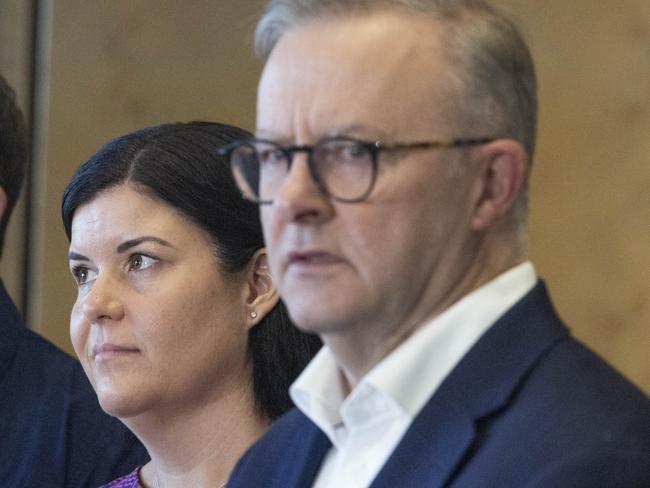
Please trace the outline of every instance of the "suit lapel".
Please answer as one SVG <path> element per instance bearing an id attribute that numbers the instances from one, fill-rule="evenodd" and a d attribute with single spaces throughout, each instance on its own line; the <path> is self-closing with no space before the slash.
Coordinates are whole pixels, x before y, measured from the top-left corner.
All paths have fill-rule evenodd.
<path id="1" fill-rule="evenodd" d="M 331 443 L 329 439 L 320 429 L 301 413 L 304 421 L 304 426 L 295 429 L 294 431 L 300 438 L 288 444 L 293 447 L 291 452 L 285 454 L 293 462 L 285 464 L 286 468 L 284 474 L 278 478 L 279 482 L 278 487 L 286 488 L 291 487 L 306 487 L 312 485 L 323 461 L 325 456 L 331 447 Z"/>
<path id="2" fill-rule="evenodd" d="M 402 440 L 372 484 L 372 488 L 421 486 L 432 487 L 444 486 L 462 466 L 464 461 L 471 456 L 476 434 L 476 422 L 506 405 L 518 385 L 543 354 L 557 342 L 567 336 L 567 330 L 559 321 L 551 305 L 543 283 L 540 281 L 525 297 L 493 325 L 465 356 L 449 375 L 415 419 Z"/>
<path id="3" fill-rule="evenodd" d="M 429 403 L 416 418 L 407 433 L 371 485 L 372 488 L 405 487 L 434 487 L 441 486 L 467 450 L 471 445 L 475 435 L 473 420 L 455 406 L 447 403 L 444 399 Z"/>

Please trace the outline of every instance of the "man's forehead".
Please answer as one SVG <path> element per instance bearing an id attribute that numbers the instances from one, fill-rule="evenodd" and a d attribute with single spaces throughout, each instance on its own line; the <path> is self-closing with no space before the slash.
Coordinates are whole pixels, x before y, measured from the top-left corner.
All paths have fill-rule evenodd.
<path id="1" fill-rule="evenodd" d="M 357 82 L 366 83 L 364 91 L 377 87 L 376 79 L 385 78 L 387 83 L 400 84 L 416 84 L 425 78 L 432 84 L 436 83 L 448 69 L 443 66 L 440 27 L 435 19 L 425 16 L 415 16 L 398 12 L 381 12 L 368 16 L 354 16 L 347 18 L 327 18 L 307 22 L 287 32 L 279 39 L 266 64 L 261 82 L 261 88 L 282 89 L 284 83 L 294 83 L 300 86 L 311 84 L 325 88 L 334 86 L 344 94 L 347 88 L 358 90 Z"/>
<path id="2" fill-rule="evenodd" d="M 287 114 L 295 114 L 304 120 L 313 114 L 313 124 L 307 124 L 316 129 L 314 136 L 325 136 L 348 125 L 374 126 L 377 130 L 368 130 L 374 135 L 393 131 L 390 121 L 376 117 L 372 125 L 367 117 L 378 111 L 384 114 L 411 112 L 422 109 L 423 104 L 434 103 L 433 96 L 442 73 L 439 37 L 430 20 L 386 13 L 368 17 L 332 18 L 309 22 L 288 32 L 281 38 L 269 57 L 260 83 L 258 106 L 258 134 L 279 129 L 279 136 L 294 137 L 293 129 L 284 125 Z M 277 113 L 279 104 L 283 113 Z"/>
<path id="3" fill-rule="evenodd" d="M 344 53 L 362 53 L 371 52 L 388 54 L 392 52 L 399 53 L 416 47 L 426 50 L 440 47 L 440 35 L 443 25 L 430 15 L 417 15 L 399 10 L 386 10 L 364 15 L 359 14 L 342 17 L 327 17 L 308 20 L 288 31 L 281 37 L 271 55 L 283 44 L 285 49 L 300 52 L 304 50 L 304 44 L 309 43 L 314 47 L 319 47 L 323 50 L 342 48 Z"/>

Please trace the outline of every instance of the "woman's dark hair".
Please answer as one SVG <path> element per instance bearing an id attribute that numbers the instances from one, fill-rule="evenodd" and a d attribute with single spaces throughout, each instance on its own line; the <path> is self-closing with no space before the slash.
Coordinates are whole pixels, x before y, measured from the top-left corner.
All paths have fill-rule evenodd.
<path id="1" fill-rule="evenodd" d="M 160 125 L 140 130 L 112 140 L 80 167 L 65 190 L 62 205 L 62 217 L 68 239 L 70 239 L 72 222 L 76 209 L 107 189 L 126 183 L 143 192 L 154 196 L 179 211 L 210 236 L 217 256 L 226 273 L 236 273 L 245 269 L 256 251 L 264 246 L 258 206 L 242 198 L 232 177 L 228 162 L 216 154 L 218 148 L 239 139 L 251 136 L 243 130 L 223 123 L 191 122 Z M 265 417 L 273 421 L 292 406 L 288 393 L 288 387 L 319 348 L 321 343 L 317 337 L 299 332 L 290 321 L 284 305 L 280 302 L 249 332 L 248 353 L 252 364 L 253 388 L 257 411 Z"/>

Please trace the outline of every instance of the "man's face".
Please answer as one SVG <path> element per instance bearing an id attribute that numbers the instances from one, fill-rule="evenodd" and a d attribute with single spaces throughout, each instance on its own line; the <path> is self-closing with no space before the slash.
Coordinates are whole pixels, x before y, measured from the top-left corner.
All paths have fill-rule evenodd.
<path id="1" fill-rule="evenodd" d="M 279 195 L 272 204 L 262 206 L 261 214 L 273 275 L 292 317 L 300 328 L 328 337 L 357 335 L 361 340 L 383 341 L 402 337 L 437 311 L 460 274 L 469 239 L 471 178 L 455 176 L 450 166 L 459 161 L 459 150 L 414 150 L 380 154 L 377 183 L 370 197 L 361 203 L 343 203 L 329 200 L 319 192 L 308 171 L 305 153 L 297 154 Z M 312 144 L 327 136 L 344 135 L 370 141 L 401 142 L 443 140 L 476 135 L 456 133 L 450 129 L 444 103 L 451 91 L 446 90 L 445 74 L 449 69 L 442 56 L 433 22 L 382 13 L 373 17 L 313 22 L 285 34 L 273 50 L 259 85 L 257 136 L 284 144 Z"/>

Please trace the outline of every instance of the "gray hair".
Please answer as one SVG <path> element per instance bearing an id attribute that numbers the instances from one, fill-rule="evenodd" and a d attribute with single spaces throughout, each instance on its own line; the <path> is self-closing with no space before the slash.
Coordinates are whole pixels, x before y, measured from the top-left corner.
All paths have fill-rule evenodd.
<path id="1" fill-rule="evenodd" d="M 263 16 L 257 26 L 255 37 L 255 50 L 265 60 L 283 34 L 307 22 L 320 19 L 368 15 L 380 11 L 397 10 L 418 15 L 427 15 L 441 23 L 446 30 L 441 37 L 444 52 L 454 69 L 449 74 L 454 92 L 454 109 L 457 115 L 457 129 L 471 130 L 482 136 L 508 137 L 519 141 L 525 147 L 531 162 L 535 145 L 537 118 L 536 79 L 531 55 L 518 29 L 507 16 L 483 0 L 270 0 Z M 517 204 L 516 219 L 522 228 L 527 214 L 527 191 L 523 191 Z"/>

